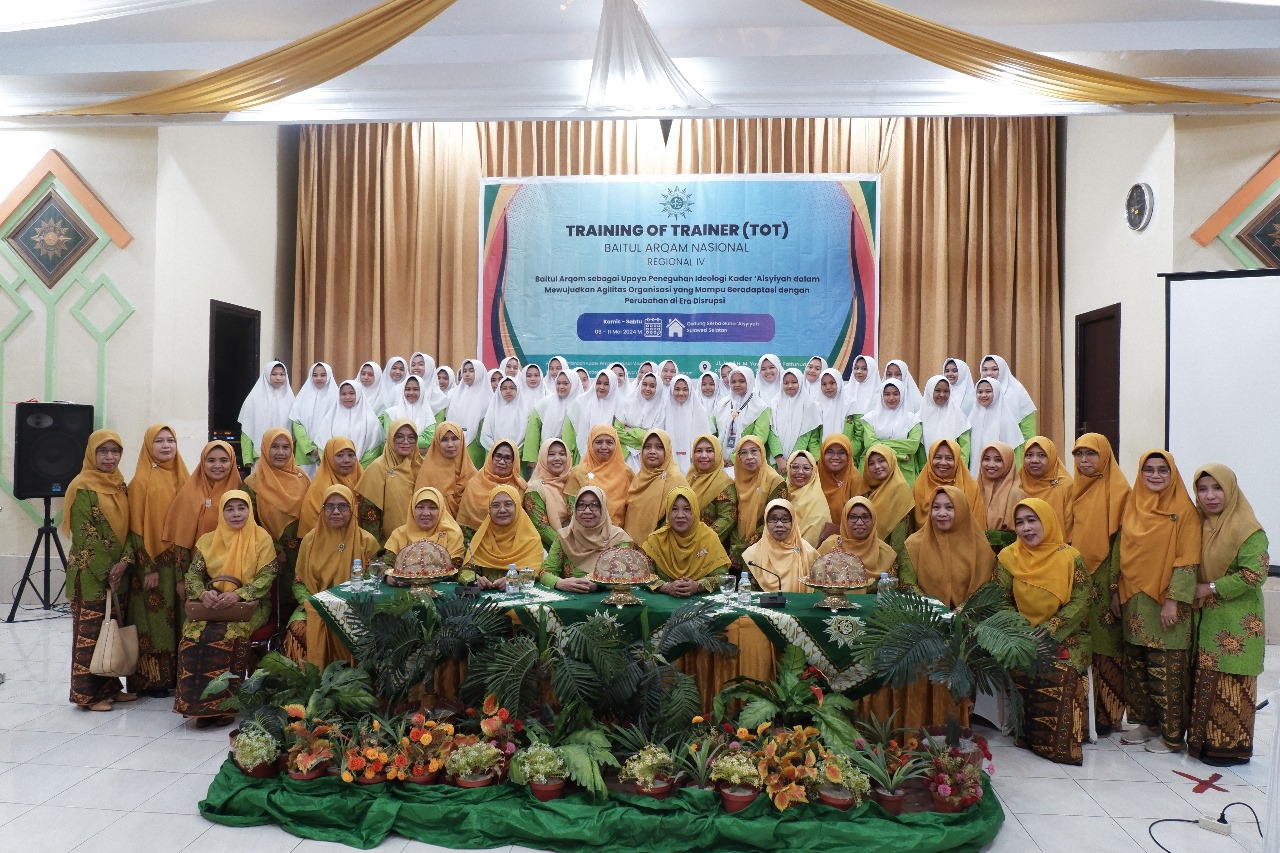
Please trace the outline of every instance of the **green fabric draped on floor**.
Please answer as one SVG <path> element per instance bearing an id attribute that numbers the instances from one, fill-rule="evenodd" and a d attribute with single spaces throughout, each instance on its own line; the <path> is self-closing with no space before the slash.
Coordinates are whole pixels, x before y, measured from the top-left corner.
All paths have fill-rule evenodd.
<path id="1" fill-rule="evenodd" d="M 368 849 L 376 846 L 390 833 L 448 848 L 499 848 L 514 844 L 561 852 L 607 849 L 613 853 L 685 853 L 691 851 L 781 850 L 829 853 L 833 850 L 857 850 L 861 853 L 907 853 L 931 851 L 977 851 L 995 836 L 1005 817 L 987 779 L 983 800 L 961 814 L 918 813 L 894 818 L 870 802 L 846 813 L 821 805 L 801 804 L 779 814 L 762 796 L 743 813 L 725 815 L 716 792 L 684 789 L 665 801 L 619 794 L 596 806 L 579 793 L 547 804 L 537 802 L 526 788 L 508 784 L 468 790 L 445 785 L 424 786 L 392 784 L 366 786 L 344 783 L 336 775 L 305 783 L 287 778 L 254 779 L 245 776 L 227 760 L 198 808 L 206 820 L 237 827 L 275 823 L 292 835 Z"/>

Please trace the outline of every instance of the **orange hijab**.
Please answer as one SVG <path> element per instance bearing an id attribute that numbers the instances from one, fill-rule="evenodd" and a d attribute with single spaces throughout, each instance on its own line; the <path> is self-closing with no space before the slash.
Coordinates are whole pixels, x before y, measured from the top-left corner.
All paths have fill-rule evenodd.
<path id="1" fill-rule="evenodd" d="M 461 528 L 449 512 L 442 495 L 439 490 L 433 487 L 423 487 L 414 492 L 408 511 L 408 516 L 404 524 L 396 528 L 387 539 L 385 545 L 386 550 L 398 555 L 408 545 L 425 539 L 439 544 L 447 550 L 451 557 L 458 558 L 463 556 L 465 549 L 464 537 Z M 431 501 L 439 508 L 439 514 L 435 526 L 430 529 L 421 528 L 413 514 L 417 504 L 424 501 Z"/>
<path id="2" fill-rule="evenodd" d="M 918 585 L 924 593 L 941 601 L 952 610 L 963 603 L 979 588 L 994 579 L 996 559 L 983 529 L 972 513 L 964 493 L 952 486 L 942 486 L 936 494 L 946 494 L 955 508 L 955 517 L 948 531 L 938 530 L 932 520 L 906 540 L 905 548 L 916 570 Z"/>
<path id="3" fill-rule="evenodd" d="M 440 423 L 435 430 L 432 441 L 419 468 L 415 482 L 415 489 L 429 486 L 437 488 L 444 495 L 450 513 L 457 516 L 466 485 L 477 472 L 466 449 L 466 440 L 463 429 L 458 423 L 446 420 Z M 456 435 L 461 441 L 457 456 L 452 459 L 447 458 L 440 449 L 440 440 L 449 435 Z"/>
<path id="4" fill-rule="evenodd" d="M 998 479 L 993 480 L 986 478 L 985 469 L 981 469 L 980 484 L 985 510 L 985 523 L 988 530 L 1012 531 L 1012 511 L 1015 504 L 1026 496 L 1018 481 L 1018 474 L 1015 464 L 1015 453 L 1012 446 L 1004 442 L 995 441 L 986 445 L 981 451 L 982 455 L 989 449 L 995 449 L 1000 453 L 1005 469 Z"/>
<path id="5" fill-rule="evenodd" d="M 1136 593 L 1143 592 L 1160 603 L 1164 602 L 1174 567 L 1199 565 L 1201 557 L 1202 524 L 1171 454 L 1158 448 L 1140 456 L 1140 469 L 1153 457 L 1166 463 L 1171 471 L 1169 484 L 1159 492 L 1151 491 L 1139 473 L 1123 512 L 1121 522 L 1119 597 L 1125 603 Z"/>
<path id="6" fill-rule="evenodd" d="M 857 467 L 857 462 L 853 454 L 851 441 L 842 433 L 832 433 L 823 439 L 817 467 L 824 494 L 827 500 L 829 512 L 834 520 L 848 499 L 866 492 L 866 485 Z M 834 445 L 843 447 L 849 458 L 848 465 L 841 473 L 841 478 L 837 479 L 825 466 L 825 452 Z M 898 524 L 895 518 L 893 525 Z"/>
<path id="7" fill-rule="evenodd" d="M 528 491 L 539 494 L 543 500 L 551 526 L 556 529 L 563 527 L 571 521 L 565 490 L 572 468 L 568 445 L 564 440 L 558 437 L 553 437 L 544 441 L 540 449 L 537 463 L 528 482 Z M 551 447 L 557 444 L 565 451 L 566 459 L 562 473 L 558 475 L 552 474 L 549 463 Z"/>
<path id="8" fill-rule="evenodd" d="M 1054 442 L 1043 436 L 1034 436 L 1025 443 L 1023 466 L 1019 472 L 1019 484 L 1028 497 L 1042 498 L 1058 515 L 1066 540 L 1070 541 L 1073 537 L 1074 522 L 1073 505 L 1073 483 L 1067 468 L 1062 462 Z M 1034 446 L 1040 447 L 1047 454 L 1047 468 L 1042 476 L 1036 478 L 1026 469 L 1025 452 Z"/>
<path id="9" fill-rule="evenodd" d="M 760 466 L 755 473 L 748 472 L 742 464 L 734 465 L 734 479 L 738 500 L 737 533 L 745 539 L 755 533 L 763 523 L 765 508 L 774 490 L 784 481 L 781 475 L 769 464 L 765 444 L 757 436 L 747 435 L 739 440 L 734 457 L 745 445 L 752 444 L 759 448 Z"/>
<path id="10" fill-rule="evenodd" d="M 865 481 L 869 489 L 867 496 L 875 508 L 876 534 L 881 540 L 886 540 L 901 521 L 914 507 L 915 499 L 912 489 L 907 483 L 900 469 L 896 453 L 885 444 L 874 444 L 868 450 L 863 464 Z M 885 459 L 890 468 L 890 474 L 882 481 L 877 481 L 870 472 L 869 459 L 873 453 Z M 833 517 L 833 521 L 840 522 Z"/>
<path id="11" fill-rule="evenodd" d="M 932 500 L 938 489 L 944 486 L 953 486 L 964 492 L 974 518 L 985 519 L 986 513 L 980 488 L 964 462 L 959 444 L 951 439 L 938 439 L 929 449 L 925 464 L 916 481 L 913 490 L 916 526 L 921 528 L 928 522 Z M 939 448 L 946 445 L 954 457 L 954 469 L 952 475 L 946 478 L 941 477 L 935 472 L 932 462 Z"/>
<path id="12" fill-rule="evenodd" d="M 628 493 L 633 474 L 625 461 L 625 451 L 620 442 L 615 428 L 608 424 L 597 424 L 589 430 L 586 456 L 571 472 L 567 493 L 575 494 L 584 485 L 596 485 L 603 489 L 608 497 L 611 520 L 618 525 L 622 525 L 625 518 Z M 594 450 L 594 440 L 601 435 L 613 436 L 616 448 L 607 460 L 599 459 Z"/>
<path id="13" fill-rule="evenodd" d="M 359 527 L 357 501 L 351 488 L 340 483 L 326 488 L 319 498 L 317 508 L 331 495 L 341 496 L 352 508 L 344 527 L 336 528 L 323 519 L 303 539 L 297 562 L 297 579 L 313 595 L 336 586 L 349 579 L 353 560 L 359 558 L 367 565 L 379 550 L 377 539 Z M 350 654 L 329 629 L 309 601 L 303 603 L 306 611 L 307 660 L 322 668 L 335 659 L 350 659 Z M 326 457 L 330 445 L 338 438 L 326 444 Z"/>
<path id="14" fill-rule="evenodd" d="M 1072 484 L 1072 508 L 1074 520 L 1071 544 L 1082 554 L 1089 573 L 1093 573 L 1110 554 L 1112 536 L 1119 530 L 1125 506 L 1129 498 L 1131 487 L 1116 461 L 1108 439 L 1097 433 L 1085 433 L 1078 438 L 1073 449 L 1088 448 L 1098 453 L 1098 474 L 1091 476 L 1085 476 L 1077 472 Z"/>
<path id="15" fill-rule="evenodd" d="M 467 483 L 463 493 L 456 519 L 461 526 L 476 530 L 489 518 L 489 506 L 495 489 L 501 486 L 510 486 L 517 491 L 517 504 L 521 504 L 528 483 L 519 475 L 520 456 L 517 444 L 512 440 L 504 438 L 495 443 L 488 453 L 484 465 Z M 504 477 L 498 474 L 494 467 L 493 456 L 499 447 L 507 447 L 514 457 L 510 474 Z"/>
<path id="16" fill-rule="evenodd" d="M 762 590 L 788 592 L 809 592 L 807 588 L 801 585 L 800 580 L 809 576 L 810 569 L 818 555 L 817 550 L 802 538 L 793 506 L 786 499 L 773 499 L 766 505 L 765 516 L 776 508 L 785 509 L 791 517 L 792 524 L 787 536 L 781 541 L 775 539 L 767 529 L 759 540 L 743 552 L 743 563 Z M 755 563 L 778 574 L 782 579 L 780 589 L 778 578 L 747 564 Z"/>
<path id="17" fill-rule="evenodd" d="M 354 442 L 349 438 L 338 436 L 326 442 L 318 469 L 306 493 L 299 518 L 298 534 L 301 538 L 316 528 L 321 521 L 320 512 L 325 495 L 331 486 L 342 485 L 354 493 L 362 473 L 358 461 L 351 473 L 344 476 L 338 473 L 334 463 L 337 453 L 343 450 L 357 451 Z"/>
<path id="18" fill-rule="evenodd" d="M 629 487 L 625 517 L 623 527 L 634 542 L 642 543 L 663 519 L 667 494 L 674 488 L 689 485 L 680 471 L 672 449 L 670 437 L 665 430 L 653 429 L 645 433 L 640 454 L 641 468 L 634 476 Z M 651 437 L 657 437 L 663 446 L 664 460 L 658 468 L 651 468 L 645 463 L 643 446 Z"/>
<path id="19" fill-rule="evenodd" d="M 464 564 L 484 568 L 501 568 L 514 564 L 518 567 L 540 567 L 544 555 L 539 534 L 532 521 L 521 505 L 522 499 L 520 492 L 511 484 L 500 484 L 490 491 L 486 505 L 486 515 L 480 523 L 472 540 Z M 501 494 L 505 494 L 511 497 L 515 503 L 515 516 L 512 522 L 504 527 L 494 524 L 488 512 L 488 505 Z"/>
<path id="20" fill-rule="evenodd" d="M 423 461 L 417 446 L 418 428 L 412 419 L 398 419 L 391 422 L 386 432 L 386 438 L 381 455 L 365 469 L 359 480 L 356 490 L 357 494 L 382 510 L 381 537 L 384 541 L 412 512 L 412 496 L 419 467 Z M 413 447 L 407 455 L 401 457 L 395 447 L 394 437 L 397 431 L 407 426 L 414 434 Z"/>
<path id="21" fill-rule="evenodd" d="M 857 496 L 846 502 L 839 520 L 839 535 L 827 539 L 818 550 L 821 555 L 838 549 L 859 558 L 870 576 L 878 578 L 880 574 L 887 572 L 895 574 L 897 555 L 893 548 L 882 538 L 878 535 L 878 520 L 874 503 L 867 497 Z M 856 539 L 852 528 L 848 521 L 848 516 L 855 506 L 863 506 L 871 513 L 873 526 L 871 534 L 861 540 Z"/>
<path id="22" fill-rule="evenodd" d="M 258 517 L 273 539 L 280 540 L 289 524 L 299 519 L 310 482 L 308 476 L 297 466 L 293 456 L 294 441 L 288 431 L 277 426 L 265 431 L 262 437 L 261 458 L 244 482 L 256 492 Z M 287 438 L 290 447 L 289 456 L 284 466 L 277 468 L 270 463 L 270 448 L 277 438 Z"/>
<path id="23" fill-rule="evenodd" d="M 69 484 L 64 495 L 64 507 L 62 527 L 64 533 L 70 535 L 71 508 L 79 491 L 84 489 L 98 494 L 98 505 L 115 535 L 120 547 L 124 546 L 130 530 L 130 507 L 126 483 L 118 465 L 109 473 L 100 471 L 97 466 L 96 452 L 106 441 L 111 441 L 123 448 L 123 443 L 119 435 L 110 429 L 95 430 L 89 437 L 83 458 L 81 471 Z"/>
<path id="24" fill-rule="evenodd" d="M 196 541 L 196 548 L 204 558 L 207 574 L 211 578 L 222 575 L 235 576 L 244 585 L 251 583 L 260 570 L 276 560 L 275 544 L 270 533 L 254 521 L 252 514 L 252 501 L 248 493 L 242 490 L 226 490 L 219 499 L 217 525 L 214 531 L 203 535 Z M 233 499 L 242 500 L 250 509 L 250 515 L 244 526 L 237 531 L 228 525 L 223 514 L 226 504 Z M 220 591 L 235 589 L 225 582 L 213 585 Z"/>
<path id="25" fill-rule="evenodd" d="M 242 482 L 231 446 L 226 441 L 214 441 L 205 445 L 200 454 L 200 462 L 195 473 L 190 476 L 176 495 L 168 510 L 163 530 L 163 540 L 166 545 L 177 545 L 189 550 L 195 547 L 196 540 L 201 536 L 214 530 L 221 515 L 219 508 L 221 496 L 227 491 L 240 489 Z M 223 450 L 230 460 L 230 471 L 222 481 L 211 481 L 205 472 L 206 459 L 215 448 Z"/>
<path id="26" fill-rule="evenodd" d="M 674 489 L 668 493 L 665 516 L 669 522 L 653 532 L 641 547 L 659 570 L 660 575 L 672 580 L 683 578 L 700 580 L 718 568 L 729 566 L 729 557 L 718 537 L 710 527 L 700 520 L 701 507 L 693 490 L 687 486 Z M 677 533 L 671 526 L 669 520 L 672 507 L 678 497 L 684 497 L 690 504 L 692 512 L 692 525 L 684 534 Z"/>
<path id="27" fill-rule="evenodd" d="M 794 452 L 788 460 L 787 492 L 795 513 L 794 523 L 799 526 L 802 538 L 810 545 L 817 547 L 821 533 L 828 523 L 832 522 L 826 500 L 821 488 L 820 478 L 816 476 L 817 465 L 811 453 L 806 450 L 799 450 Z M 789 468 L 793 461 L 802 455 L 814 470 L 809 479 L 803 486 L 796 486 Z"/>
<path id="28" fill-rule="evenodd" d="M 704 508 L 710 505 L 733 481 L 724 470 L 722 448 L 718 437 L 710 433 L 697 435 L 692 446 L 695 450 L 699 442 L 708 441 L 714 450 L 714 458 L 711 470 L 704 472 L 699 470 L 693 460 L 685 473 L 685 479 L 693 490 Z"/>
<path id="29" fill-rule="evenodd" d="M 1057 514 L 1047 502 L 1037 498 L 1027 498 L 1018 502 L 1014 508 L 1026 507 L 1036 514 L 1044 530 L 1044 538 L 1037 546 L 1026 546 L 1020 537 L 1000 552 L 998 562 L 1009 571 L 1013 578 L 1013 594 L 1018 611 L 1035 627 L 1056 614 L 1060 608 L 1070 600 L 1074 575 L 1075 559 L 1080 553 L 1065 542 Z"/>
<path id="30" fill-rule="evenodd" d="M 152 443 L 161 430 L 168 429 L 176 437 L 176 433 L 166 424 L 154 424 L 146 429 L 133 479 L 129 485 L 129 526 L 131 531 L 141 537 L 145 553 L 153 559 L 165 550 L 162 534 L 167 511 L 178 491 L 190 474 L 178 450 L 168 462 L 158 461 L 152 453 Z"/>

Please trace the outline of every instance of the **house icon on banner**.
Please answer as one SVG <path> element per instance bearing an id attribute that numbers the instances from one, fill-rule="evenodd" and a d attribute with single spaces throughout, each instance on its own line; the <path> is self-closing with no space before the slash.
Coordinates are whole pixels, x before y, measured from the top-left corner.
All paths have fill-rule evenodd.
<path id="1" fill-rule="evenodd" d="M 667 338 L 682 338 L 684 333 L 684 324 L 677 318 L 671 318 L 667 324 Z"/>

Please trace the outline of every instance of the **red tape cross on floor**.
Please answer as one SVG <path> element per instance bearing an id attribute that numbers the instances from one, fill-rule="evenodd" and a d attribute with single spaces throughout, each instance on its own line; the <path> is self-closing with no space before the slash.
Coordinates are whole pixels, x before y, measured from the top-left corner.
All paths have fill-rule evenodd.
<path id="1" fill-rule="evenodd" d="M 1193 793 L 1202 793 L 1208 790 L 1212 790 L 1225 793 L 1226 789 L 1214 784 L 1223 777 L 1218 773 L 1213 774 L 1206 779 L 1200 779 L 1188 773 L 1174 770 L 1174 773 L 1187 779 L 1197 783 L 1193 789 Z"/>

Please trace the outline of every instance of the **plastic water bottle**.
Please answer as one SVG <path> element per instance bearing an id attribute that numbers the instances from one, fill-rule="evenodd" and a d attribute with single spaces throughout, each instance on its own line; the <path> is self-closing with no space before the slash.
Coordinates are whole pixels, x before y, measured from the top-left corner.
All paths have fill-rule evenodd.
<path id="1" fill-rule="evenodd" d="M 751 603 L 751 579 L 748 571 L 743 571 L 740 576 L 738 587 L 738 602 L 740 606 L 749 606 Z"/>
<path id="2" fill-rule="evenodd" d="M 897 584 L 897 579 L 884 572 L 881 575 L 877 585 L 877 603 L 883 602 L 885 592 L 896 590 Z"/>
<path id="3" fill-rule="evenodd" d="M 362 591 L 364 574 L 363 571 L 363 564 L 361 559 L 357 558 L 352 561 L 350 582 L 349 585 L 351 591 L 356 592 Z"/>
<path id="4" fill-rule="evenodd" d="M 505 590 L 506 594 L 513 595 L 519 594 L 520 590 L 519 573 L 516 564 L 509 564 L 505 579 Z"/>

